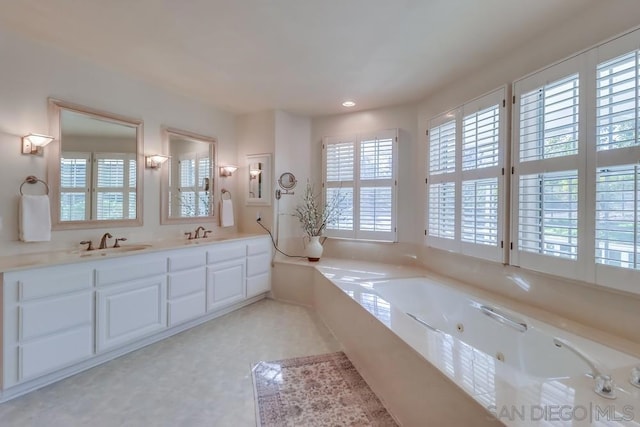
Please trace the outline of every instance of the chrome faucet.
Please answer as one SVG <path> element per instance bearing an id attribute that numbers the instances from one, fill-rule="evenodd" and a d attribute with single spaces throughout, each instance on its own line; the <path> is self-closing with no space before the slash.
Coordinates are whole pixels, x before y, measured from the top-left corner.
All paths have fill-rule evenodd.
<path id="1" fill-rule="evenodd" d="M 633 367 L 629 380 L 630 382 L 633 386 L 640 388 L 640 365 Z"/>
<path id="2" fill-rule="evenodd" d="M 615 383 L 610 375 L 605 374 L 604 375 L 599 363 L 593 359 L 571 342 L 562 338 L 554 337 L 553 341 L 556 347 L 563 348 L 563 347 L 572 352 L 585 362 L 589 367 L 595 381 L 594 390 L 596 394 L 608 399 L 616 399 L 615 387 Z"/>
<path id="3" fill-rule="evenodd" d="M 107 238 L 112 238 L 112 236 L 111 234 L 107 232 L 102 237 L 100 241 L 99 249 L 103 249 L 107 248 Z"/>
<path id="4" fill-rule="evenodd" d="M 202 226 L 198 226 L 195 231 L 195 233 L 194 238 L 196 239 L 200 238 L 200 231 L 205 231 L 205 228 Z"/>

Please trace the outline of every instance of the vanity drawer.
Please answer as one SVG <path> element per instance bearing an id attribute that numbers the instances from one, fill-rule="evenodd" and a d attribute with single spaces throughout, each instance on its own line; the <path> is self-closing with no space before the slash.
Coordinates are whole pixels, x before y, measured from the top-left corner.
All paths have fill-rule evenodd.
<path id="1" fill-rule="evenodd" d="M 98 286 L 113 284 L 123 282 L 150 277 L 162 274 L 166 274 L 167 268 L 167 262 L 164 255 L 152 254 L 132 257 L 121 257 L 117 259 L 107 260 L 100 262 L 96 268 L 96 282 Z"/>
<path id="2" fill-rule="evenodd" d="M 168 259 L 168 271 L 172 272 L 194 268 L 206 265 L 206 259 L 205 252 L 200 249 L 197 250 L 181 251 L 181 253 L 177 254 L 170 255 Z"/>
<path id="3" fill-rule="evenodd" d="M 232 243 L 225 243 L 217 244 L 210 248 L 207 252 L 207 263 L 216 263 L 235 259 L 240 258 L 244 258 L 246 254 L 246 244 L 243 242 L 236 242 Z"/>
<path id="4" fill-rule="evenodd" d="M 267 252 L 271 253 L 271 241 L 265 238 L 265 239 L 254 240 L 247 243 L 247 255 L 254 255 Z"/>
<path id="5" fill-rule="evenodd" d="M 90 289 L 93 285 L 93 269 L 83 266 L 73 265 L 75 266 L 66 266 L 42 268 L 26 272 L 12 272 L 4 274 L 4 280 L 5 286 L 13 284 L 18 286 L 18 300 L 25 301 L 86 289 Z"/>
<path id="6" fill-rule="evenodd" d="M 21 341 L 43 336 L 59 331 L 72 328 L 81 325 L 92 325 L 93 319 L 93 292 L 86 291 L 81 293 L 63 296 L 58 298 L 35 301 L 30 303 L 26 303 L 18 307 L 19 315 L 19 337 Z"/>

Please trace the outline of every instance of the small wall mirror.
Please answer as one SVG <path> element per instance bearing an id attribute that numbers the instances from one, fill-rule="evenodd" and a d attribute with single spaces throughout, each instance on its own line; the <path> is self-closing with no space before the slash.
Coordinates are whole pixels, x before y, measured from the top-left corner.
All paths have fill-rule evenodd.
<path id="1" fill-rule="evenodd" d="M 247 205 L 271 205 L 271 154 L 255 154 L 253 155 L 247 155 L 247 160 L 248 176 L 247 174 L 248 184 Z"/>
<path id="2" fill-rule="evenodd" d="M 49 164 L 48 180 L 52 190 L 53 229 L 92 228 L 104 227 L 108 225 L 119 226 L 142 225 L 142 163 L 143 125 L 142 121 L 104 112 L 57 100 L 49 99 L 52 129 L 57 141 L 46 148 Z"/>
<path id="3" fill-rule="evenodd" d="M 279 186 L 287 193 L 295 187 L 297 183 L 297 181 L 295 177 L 292 173 L 288 172 L 285 172 L 279 177 L 278 182 Z"/>
<path id="4" fill-rule="evenodd" d="M 215 183 L 213 171 L 215 166 L 216 142 L 215 138 L 200 135 L 185 131 L 170 129 L 163 129 L 164 146 L 170 158 L 162 167 L 162 208 L 161 223 L 195 223 L 214 216 L 214 207 Z"/>

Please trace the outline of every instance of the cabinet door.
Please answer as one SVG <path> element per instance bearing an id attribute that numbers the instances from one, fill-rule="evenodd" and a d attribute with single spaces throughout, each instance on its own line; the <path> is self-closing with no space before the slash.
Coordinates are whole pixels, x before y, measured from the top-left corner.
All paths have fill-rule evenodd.
<path id="1" fill-rule="evenodd" d="M 166 325 L 166 275 L 154 277 L 98 289 L 96 293 L 97 301 L 97 348 L 98 352 L 110 349 L 119 345 L 164 329 Z"/>
<path id="2" fill-rule="evenodd" d="M 246 296 L 246 288 L 245 273 L 246 263 L 245 258 L 236 260 L 207 266 L 207 311 L 211 311 L 244 300 Z"/>

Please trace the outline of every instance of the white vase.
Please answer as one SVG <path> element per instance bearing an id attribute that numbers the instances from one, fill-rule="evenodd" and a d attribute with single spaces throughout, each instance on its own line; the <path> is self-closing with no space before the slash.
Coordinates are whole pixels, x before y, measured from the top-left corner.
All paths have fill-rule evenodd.
<path id="1" fill-rule="evenodd" d="M 322 255 L 323 251 L 323 247 L 319 239 L 321 238 L 318 236 L 311 236 L 307 245 L 306 250 L 306 255 L 309 261 L 314 262 L 319 261 Z"/>

